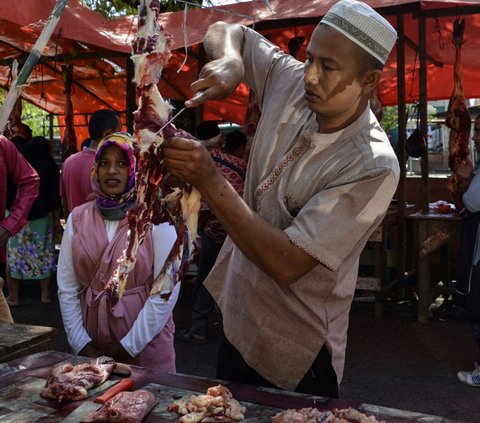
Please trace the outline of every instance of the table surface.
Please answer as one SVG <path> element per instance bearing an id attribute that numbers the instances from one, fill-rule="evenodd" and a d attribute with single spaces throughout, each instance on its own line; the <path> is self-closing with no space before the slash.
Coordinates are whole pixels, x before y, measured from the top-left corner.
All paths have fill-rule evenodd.
<path id="1" fill-rule="evenodd" d="M 321 410 L 351 407 L 390 423 L 401 422 L 453 423 L 454 421 L 439 417 L 365 404 L 350 400 L 332 399 L 263 388 L 247 385 L 180 374 L 166 374 L 156 370 L 133 366 L 131 376 L 135 382 L 134 389 L 146 388 L 155 394 L 158 404 L 144 420 L 145 423 L 154 422 L 171 422 L 178 421 L 180 415 L 167 411 L 167 405 L 180 395 L 206 393 L 207 388 L 221 383 L 227 386 L 237 400 L 247 407 L 244 422 L 269 422 L 271 416 L 283 409 L 290 408 L 316 407 Z M 74 356 L 64 352 L 48 351 L 17 359 L 0 365 L 0 422 L 15 422 L 20 421 L 58 423 L 85 402 L 90 402 L 120 378 L 113 376 L 102 385 L 89 391 L 89 398 L 83 401 L 68 401 L 60 403 L 42 398 L 39 394 L 52 367 L 62 362 L 69 362 L 75 365 L 89 361 L 84 357 Z"/>
<path id="2" fill-rule="evenodd" d="M 6 361 L 5 358 L 12 355 L 17 351 L 22 349 L 26 349 L 41 342 L 53 339 L 56 332 L 55 328 L 43 326 L 28 325 L 4 322 L 0 322 L 0 361 Z"/>
<path id="3" fill-rule="evenodd" d="M 428 213 L 416 212 L 418 213 L 413 213 L 405 216 L 405 218 L 409 219 L 418 220 L 445 220 L 449 221 L 456 220 L 461 220 L 461 216 L 459 214 L 455 213 L 444 214 L 436 213 Z"/>

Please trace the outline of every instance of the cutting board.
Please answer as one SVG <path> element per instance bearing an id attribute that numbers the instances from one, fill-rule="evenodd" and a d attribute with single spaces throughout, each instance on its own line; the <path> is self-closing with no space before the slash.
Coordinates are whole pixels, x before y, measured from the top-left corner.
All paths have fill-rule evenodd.
<path id="1" fill-rule="evenodd" d="M 143 388 L 153 393 L 158 401 L 157 405 L 148 415 L 152 417 L 151 421 L 176 421 L 182 416 L 177 413 L 168 411 L 168 405 L 181 397 L 201 394 L 202 393 L 173 387 L 150 383 Z M 242 423 L 270 422 L 270 417 L 283 410 L 280 409 L 241 401 L 240 404 L 246 407 L 245 420 L 242 420 Z"/>

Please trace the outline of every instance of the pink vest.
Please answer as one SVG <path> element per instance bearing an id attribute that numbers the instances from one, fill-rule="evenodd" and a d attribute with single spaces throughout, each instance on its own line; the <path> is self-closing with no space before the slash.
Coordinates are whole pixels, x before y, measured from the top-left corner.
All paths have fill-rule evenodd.
<path id="1" fill-rule="evenodd" d="M 147 300 L 153 281 L 153 246 L 150 232 L 138 250 L 136 265 L 128 278 L 124 294 L 112 311 L 103 289 L 115 269 L 117 260 L 126 246 L 128 223 L 126 218 L 120 222 L 115 236 L 109 244 L 103 218 L 95 205 L 95 200 L 73 209 L 72 215 L 73 223 L 72 252 L 74 272 L 83 288 L 79 293 L 82 309 L 84 325 L 95 346 L 103 348 L 117 344 L 129 331 Z M 129 363 L 145 367 L 154 367 L 163 371 L 175 372 L 174 327 L 172 316 L 170 316 L 164 329 Z"/>

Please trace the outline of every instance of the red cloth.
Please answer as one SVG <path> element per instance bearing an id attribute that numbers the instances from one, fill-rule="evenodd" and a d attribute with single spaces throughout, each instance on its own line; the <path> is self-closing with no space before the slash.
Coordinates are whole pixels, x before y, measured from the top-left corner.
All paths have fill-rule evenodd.
<path id="1" fill-rule="evenodd" d="M 0 225 L 9 231 L 11 235 L 15 235 L 27 222 L 27 218 L 31 207 L 39 193 L 39 177 L 37 173 L 21 154 L 17 149 L 15 145 L 4 136 L 0 135 Z M 15 199 L 11 206 L 9 216 L 5 218 L 6 204 L 7 180 L 7 176 L 14 182 L 17 187 L 17 194 Z M 5 246 L 0 246 L 0 261 L 5 262 Z"/>
<path id="2" fill-rule="evenodd" d="M 89 195 L 92 194 L 91 177 L 91 173 L 95 155 L 95 150 L 87 148 L 67 158 L 62 167 L 60 192 L 62 197 L 66 198 L 68 209 L 70 213 L 76 207 L 85 203 L 90 200 Z"/>

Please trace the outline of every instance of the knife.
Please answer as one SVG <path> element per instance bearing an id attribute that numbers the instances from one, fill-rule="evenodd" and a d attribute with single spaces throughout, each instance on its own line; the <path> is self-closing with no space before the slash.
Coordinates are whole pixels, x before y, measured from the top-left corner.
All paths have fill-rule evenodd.
<path id="1" fill-rule="evenodd" d="M 94 399 L 94 402 L 88 401 L 83 403 L 61 421 L 61 423 L 79 423 L 87 416 L 91 413 L 101 408 L 105 403 L 107 401 L 122 391 L 126 391 L 132 388 L 134 384 L 133 378 L 127 378 L 121 380 L 117 383 L 105 391 L 105 392 Z"/>

